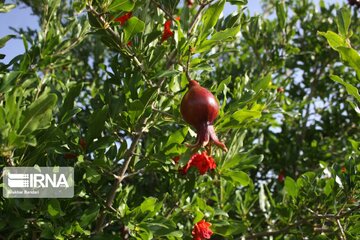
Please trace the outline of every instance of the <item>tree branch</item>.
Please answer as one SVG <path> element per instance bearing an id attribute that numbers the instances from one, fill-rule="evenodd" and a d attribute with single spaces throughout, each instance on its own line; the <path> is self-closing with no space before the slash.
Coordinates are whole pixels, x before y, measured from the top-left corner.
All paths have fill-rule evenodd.
<path id="1" fill-rule="evenodd" d="M 173 21 L 177 21 L 176 20 L 171 13 L 166 10 L 162 5 L 161 7 L 161 4 L 154 0 L 151 0 L 151 2 L 155 4 L 157 8 L 158 8 L 164 12 L 167 17 Z"/>
<path id="2" fill-rule="evenodd" d="M 206 6 L 210 4 L 213 1 L 206 1 L 201 3 L 199 8 L 197 12 L 189 26 L 189 28 L 187 34 L 189 38 L 191 36 L 193 31 L 195 28 L 195 27 L 201 16 L 202 12 Z"/>
<path id="3" fill-rule="evenodd" d="M 141 70 L 143 72 L 145 71 L 144 66 L 135 55 L 136 54 L 128 52 L 130 51 L 130 50 L 126 44 L 122 43 L 122 39 L 121 38 L 110 26 L 109 22 L 106 21 L 103 16 L 94 9 L 91 5 L 87 5 L 87 8 L 89 12 L 97 17 L 103 27 L 107 32 L 111 34 L 120 50 L 126 55 L 132 59 Z"/>
<path id="4" fill-rule="evenodd" d="M 133 159 L 135 150 L 138 144 L 145 133 L 144 129 L 145 129 L 147 124 L 150 117 L 143 117 L 138 126 L 138 131 L 134 134 L 130 148 L 125 152 L 124 157 L 124 163 L 119 171 L 110 191 L 107 196 L 106 202 L 105 204 L 106 208 L 112 208 L 113 203 L 116 195 L 116 191 L 117 191 L 121 183 L 126 176 L 125 175 L 130 163 Z M 101 232 L 106 225 L 104 225 L 106 214 L 105 209 L 102 209 L 99 214 L 97 221 L 96 226 L 95 233 Z M 156 85 L 158 89 L 158 95 L 160 90 L 166 79 L 167 78 L 161 78 Z M 166 67 L 171 68 L 171 65 Z M 168 55 L 172 57 L 172 54 Z"/>
<path id="5" fill-rule="evenodd" d="M 338 212 L 341 214 L 317 214 L 301 220 L 295 223 L 289 225 L 281 229 L 274 231 L 270 231 L 257 233 L 247 236 L 244 237 L 244 239 L 258 239 L 262 237 L 271 236 L 277 236 L 284 233 L 288 233 L 290 229 L 291 229 L 295 228 L 304 224 L 307 224 L 312 221 L 320 219 L 329 219 L 334 220 L 337 222 L 339 221 L 338 225 L 342 235 L 343 237 L 344 235 L 346 240 L 346 236 L 344 230 L 341 225 L 339 220 L 347 216 L 356 211 L 360 210 L 360 205 L 348 211 L 344 212 Z"/>

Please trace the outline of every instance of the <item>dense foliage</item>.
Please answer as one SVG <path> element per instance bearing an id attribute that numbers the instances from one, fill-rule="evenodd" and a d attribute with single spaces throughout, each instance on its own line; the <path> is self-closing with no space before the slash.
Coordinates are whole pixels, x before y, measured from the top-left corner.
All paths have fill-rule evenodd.
<path id="1" fill-rule="evenodd" d="M 35 1 L 21 1 L 28 5 L 39 18 L 40 29 L 16 29 L 15 35 L 0 36 L 0 48 L 13 38 L 23 39 L 25 52 L 6 63 L 0 61 L 0 166 L 73 166 L 75 170 L 75 197 L 70 199 L 14 199 L 0 198 L 0 239 L 204 239 L 210 236 L 214 239 L 283 239 L 360 239 L 359 179 L 360 155 L 360 94 L 360 28 L 359 11 L 346 3 L 330 5 L 320 1 L 319 7 L 307 0 L 263 1 L 263 13 L 252 16 L 246 7 L 247 0 L 198 0 L 192 1 L 166 0 L 51 0 Z M 214 94 L 220 103 L 219 115 L 214 124 L 218 137 L 228 148 L 227 152 L 214 145 L 203 148 L 195 155 L 185 143 L 195 143 L 196 131 L 181 118 L 180 105 L 190 79 L 195 79 Z M 236 5 L 238 10 L 227 16 L 221 14 L 227 4 Z M 6 14 L 16 5 L 0 3 L 0 14 Z"/>

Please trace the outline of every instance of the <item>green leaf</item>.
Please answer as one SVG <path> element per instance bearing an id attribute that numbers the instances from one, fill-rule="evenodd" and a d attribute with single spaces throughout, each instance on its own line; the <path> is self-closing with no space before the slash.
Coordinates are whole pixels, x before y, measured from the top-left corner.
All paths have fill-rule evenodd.
<path id="1" fill-rule="evenodd" d="M 242 6 L 247 4 L 249 2 L 246 0 L 228 0 L 226 1 L 233 5 L 237 5 Z"/>
<path id="2" fill-rule="evenodd" d="M 337 50 L 338 47 L 343 46 L 347 46 L 346 43 L 345 39 L 339 35 L 331 31 L 327 31 L 326 33 L 324 32 L 318 32 L 318 33 L 320 36 L 324 36 L 327 40 L 330 46 L 335 50 Z"/>
<path id="3" fill-rule="evenodd" d="M 208 8 L 202 16 L 201 20 L 202 24 L 202 26 L 200 34 L 200 41 L 204 40 L 209 34 L 209 30 L 214 27 L 217 22 L 219 17 L 223 10 L 225 4 L 225 0 L 221 0 L 217 2 L 216 2 L 212 5 L 208 7 Z"/>
<path id="4" fill-rule="evenodd" d="M 91 183 L 95 183 L 96 184 L 101 178 L 101 176 L 94 168 L 90 167 L 86 169 L 86 180 Z"/>
<path id="5" fill-rule="evenodd" d="M 227 239 L 233 239 L 233 235 L 236 235 L 247 232 L 247 228 L 243 221 L 238 221 L 230 220 L 225 222 L 225 221 L 214 220 L 212 223 L 211 229 L 218 235 L 225 237 Z"/>
<path id="6" fill-rule="evenodd" d="M 188 127 L 184 127 L 184 128 L 178 130 L 172 134 L 170 136 L 164 147 L 166 147 L 172 144 L 181 144 L 184 140 L 188 132 Z"/>
<path id="7" fill-rule="evenodd" d="M 167 77 L 172 77 L 177 75 L 181 73 L 180 71 L 176 70 L 164 70 L 166 71 L 162 71 L 158 73 L 154 76 L 149 79 L 157 79 Z"/>
<path id="8" fill-rule="evenodd" d="M 341 46 L 337 48 L 337 50 L 340 54 L 343 61 L 355 70 L 360 81 L 360 57 L 359 53 L 355 50 L 351 48 L 347 47 L 343 47 Z"/>
<path id="9" fill-rule="evenodd" d="M 284 3 L 283 1 L 277 1 L 276 6 L 276 14 L 277 16 L 280 29 L 283 29 L 285 27 L 286 15 Z"/>
<path id="10" fill-rule="evenodd" d="M 182 233 L 182 232 L 177 230 L 177 226 L 176 225 L 172 220 L 167 219 L 163 217 L 160 217 L 150 222 L 144 222 L 140 225 L 143 227 L 150 230 L 154 235 L 159 237 L 162 236 L 181 238 L 183 234 Z M 170 238 L 168 239 L 172 239 L 174 238 Z"/>
<path id="11" fill-rule="evenodd" d="M 16 5 L 14 4 L 3 4 L 5 5 L 0 5 L 0 13 L 6 13 L 10 11 L 12 9 L 16 7 Z"/>
<path id="12" fill-rule="evenodd" d="M 255 92 L 259 92 L 261 90 L 265 90 L 269 88 L 269 84 L 271 83 L 272 78 L 271 73 L 268 73 L 267 75 L 261 78 L 257 81 L 254 82 L 254 86 L 253 89 Z"/>
<path id="13" fill-rule="evenodd" d="M 241 109 L 232 114 L 232 118 L 236 120 L 240 123 L 244 122 L 245 120 L 256 119 L 261 117 L 261 113 L 260 111 L 256 111 L 252 110 Z"/>
<path id="14" fill-rule="evenodd" d="M 232 28 L 228 28 L 222 31 L 218 32 L 217 32 L 211 36 L 210 40 L 213 41 L 223 41 L 228 39 L 231 38 L 231 39 L 236 37 L 236 35 L 240 30 L 241 26 L 240 25 Z"/>
<path id="15" fill-rule="evenodd" d="M 109 7 L 108 10 L 114 12 L 124 11 L 128 12 L 132 10 L 133 9 L 135 4 L 133 0 L 114 0 Z"/>
<path id="16" fill-rule="evenodd" d="M 144 111 L 145 105 L 138 99 L 137 99 L 129 104 L 129 108 L 128 113 L 131 120 L 131 122 L 137 121 L 136 120 Z"/>
<path id="17" fill-rule="evenodd" d="M 285 179 L 285 185 L 284 187 L 286 192 L 291 196 L 295 198 L 296 198 L 298 194 L 298 190 L 297 183 L 292 178 L 287 176 Z"/>
<path id="18" fill-rule="evenodd" d="M 151 57 L 149 61 L 149 68 L 153 67 L 156 64 L 164 58 L 162 57 L 164 57 L 167 50 L 165 47 L 165 46 L 160 45 L 162 46 L 160 46 L 155 49 L 151 55 Z"/>
<path id="19" fill-rule="evenodd" d="M 337 11 L 337 17 L 336 21 L 338 28 L 339 32 L 343 37 L 347 37 L 348 36 L 348 32 L 351 21 L 351 14 L 350 9 L 345 7 L 338 10 Z"/>
<path id="20" fill-rule="evenodd" d="M 7 35 L 7 36 L 0 38 L 0 48 L 3 48 L 5 46 L 6 42 L 10 40 L 11 39 L 16 37 L 16 35 Z"/>
<path id="21" fill-rule="evenodd" d="M 222 41 L 224 41 L 231 40 L 235 38 L 237 33 L 240 31 L 240 26 L 236 26 L 238 27 L 228 28 L 219 32 L 217 32 L 214 34 L 212 36 L 209 40 L 205 39 L 201 44 L 200 46 L 196 47 L 196 52 L 199 53 L 207 51 L 211 49 L 214 45 L 222 43 Z"/>
<path id="22" fill-rule="evenodd" d="M 239 153 L 237 154 L 228 160 L 224 162 L 224 163 L 221 168 L 221 170 L 232 169 L 236 168 L 237 169 L 243 169 L 241 170 L 252 168 L 256 168 L 256 166 L 262 162 L 264 157 L 263 155 L 255 155 L 249 156 L 249 153 Z"/>
<path id="23" fill-rule="evenodd" d="M 17 79 L 21 76 L 22 72 L 20 71 L 13 71 L 9 73 L 7 73 L 3 79 L 0 84 L 0 92 L 6 92 L 12 89 L 16 84 Z"/>
<path id="24" fill-rule="evenodd" d="M 351 144 L 354 151 L 358 154 L 360 154 L 360 141 L 354 141 L 356 140 L 349 138 L 351 139 L 348 139 Z"/>
<path id="25" fill-rule="evenodd" d="M 242 171 L 227 170 L 223 172 L 222 171 L 222 176 L 231 178 L 231 180 L 235 183 L 237 183 L 243 186 L 245 186 L 249 185 L 250 181 L 251 181 L 249 175 Z"/>
<path id="26" fill-rule="evenodd" d="M 94 205 L 90 207 L 87 207 L 85 211 L 82 214 L 80 220 L 80 225 L 84 227 L 88 227 L 88 225 L 92 223 L 97 217 L 99 213 L 99 206 L 95 205 Z"/>
<path id="27" fill-rule="evenodd" d="M 57 96 L 54 94 L 50 94 L 44 93 L 27 108 L 23 114 L 19 130 L 19 134 L 25 135 L 30 133 L 38 129 L 44 129 L 50 126 L 52 118 L 52 111 L 56 104 L 57 100 Z"/>
<path id="28" fill-rule="evenodd" d="M 124 26 L 124 30 L 125 36 L 124 38 L 125 42 L 128 42 L 131 37 L 133 36 L 137 33 L 143 32 L 145 28 L 145 23 L 137 18 L 138 17 L 131 17 L 126 23 Z"/>
<path id="29" fill-rule="evenodd" d="M 329 196 L 333 191 L 334 183 L 334 179 L 332 178 L 328 179 L 326 179 L 326 184 L 324 188 L 324 193 L 327 195 L 325 196 Z"/>
<path id="30" fill-rule="evenodd" d="M 350 84 L 345 82 L 339 77 L 335 75 L 331 75 L 330 77 L 332 80 L 341 84 L 344 86 L 345 86 L 347 92 L 355 98 L 356 98 L 359 103 L 360 103 L 360 99 L 359 90 L 354 86 Z"/>
<path id="31" fill-rule="evenodd" d="M 48 207 L 47 209 L 49 214 L 53 217 L 58 216 L 62 213 L 59 201 L 56 199 L 51 199 L 51 201 L 50 199 L 48 203 Z"/>
<path id="32" fill-rule="evenodd" d="M 150 212 L 154 211 L 156 202 L 157 202 L 157 199 L 153 197 L 148 197 L 150 198 L 147 198 L 141 203 L 140 208 L 141 212 L 146 213 L 144 212 L 150 211 Z"/>
<path id="33" fill-rule="evenodd" d="M 260 37 L 259 36 L 261 30 L 261 26 L 260 21 L 262 20 L 258 17 L 260 16 L 255 16 L 250 18 L 249 28 L 248 30 L 251 37 L 255 40 L 256 40 Z"/>
<path id="34" fill-rule="evenodd" d="M 335 50 L 339 52 L 342 59 L 346 63 L 351 67 L 354 68 L 357 74 L 359 79 L 360 79 L 360 56 L 358 52 L 350 47 L 350 46 L 346 41 L 346 39 L 335 33 L 330 31 L 325 32 L 327 33 L 322 32 L 318 32 L 319 35 L 326 37 L 327 40 L 330 46 Z"/>
<path id="35" fill-rule="evenodd" d="M 71 86 L 68 93 L 67 94 L 62 105 L 61 110 L 60 108 L 59 118 L 62 119 L 64 115 L 65 115 L 74 108 L 75 99 L 79 96 L 82 88 L 82 84 L 78 84 Z"/>
<path id="36" fill-rule="evenodd" d="M 94 139 L 100 137 L 105 125 L 105 122 L 108 116 L 108 106 L 105 106 L 101 109 L 93 112 L 93 113 L 90 117 L 88 127 L 88 141 L 90 142 Z"/>

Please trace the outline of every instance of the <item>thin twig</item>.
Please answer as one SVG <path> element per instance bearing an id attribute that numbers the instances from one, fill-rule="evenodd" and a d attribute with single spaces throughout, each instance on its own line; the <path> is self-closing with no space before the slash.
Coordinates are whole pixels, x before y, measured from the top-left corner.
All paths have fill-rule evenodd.
<path id="1" fill-rule="evenodd" d="M 190 37 L 201 16 L 202 12 L 207 5 L 208 5 L 213 1 L 209 1 L 207 2 L 201 3 L 199 8 L 190 25 L 187 33 L 188 37 Z"/>
<path id="2" fill-rule="evenodd" d="M 143 72 L 145 71 L 144 66 L 135 55 L 134 53 L 130 53 L 129 51 L 130 51 L 127 45 L 123 43 L 120 37 L 110 26 L 110 25 L 103 16 L 94 9 L 91 5 L 87 5 L 88 10 L 94 15 L 96 16 L 106 31 L 110 33 L 111 34 L 120 50 L 126 55 L 132 59 L 141 70 Z"/>
<path id="3" fill-rule="evenodd" d="M 108 208 L 112 207 L 113 202 L 115 198 L 117 189 L 119 188 L 120 184 L 124 178 L 126 172 L 130 163 L 133 159 L 134 156 L 132 154 L 137 146 L 141 138 L 143 133 L 141 132 L 135 136 L 129 149 L 126 151 L 124 159 L 125 159 L 124 164 L 115 180 L 109 193 L 108 194 L 105 205 Z M 96 226 L 95 232 L 101 232 L 104 226 L 105 216 L 106 216 L 105 211 L 106 210 L 102 209 L 99 215 Z M 140 124 L 141 125 L 145 125 L 148 118 L 144 118 Z"/>
<path id="4" fill-rule="evenodd" d="M 108 194 L 105 204 L 106 208 L 111 208 L 116 195 L 116 193 L 121 183 L 126 177 L 126 172 L 129 166 L 130 162 L 132 162 L 134 157 L 135 157 L 134 153 L 137 146 L 143 136 L 150 117 L 147 117 L 142 119 L 138 125 L 138 129 L 133 135 L 132 143 L 129 149 L 125 152 L 124 157 L 124 163 L 122 167 L 116 177 L 111 189 Z M 104 227 L 104 223 L 106 215 L 105 209 L 102 209 L 99 214 L 99 216 L 97 220 L 95 232 L 97 233 L 102 231 Z M 162 77 L 156 85 L 158 89 L 159 94 L 160 90 L 166 79 Z"/>
<path id="5" fill-rule="evenodd" d="M 295 228 L 304 224 L 308 224 L 310 222 L 314 220 L 321 219 L 331 219 L 336 221 L 336 222 L 343 218 L 360 209 L 360 205 L 348 211 L 340 213 L 341 214 L 316 214 L 305 219 L 303 219 L 295 223 L 289 225 L 281 229 L 274 231 L 270 231 L 257 233 L 247 236 L 246 236 L 242 239 L 258 239 L 262 237 L 271 236 L 277 236 L 281 234 L 289 232 L 289 230 Z M 344 235 L 346 240 L 346 234 L 345 236 L 344 230 L 341 225 L 339 227 L 343 237 Z"/>
<path id="6" fill-rule="evenodd" d="M 191 51 L 191 46 L 189 46 L 189 53 L 187 62 L 185 70 L 186 76 L 189 82 L 191 81 L 191 77 L 189 71 L 190 67 Z"/>
<path id="7" fill-rule="evenodd" d="M 339 219 L 337 219 L 336 222 L 340 230 L 341 235 L 340 238 L 342 240 L 346 240 L 346 236 L 343 228 L 341 224 Z"/>
<path id="8" fill-rule="evenodd" d="M 175 119 L 175 116 L 171 114 L 168 113 L 156 108 L 155 105 L 156 104 L 152 104 L 152 110 L 155 112 L 157 112 L 164 115 L 164 116 L 171 117 L 169 118 Z"/>
<path id="9" fill-rule="evenodd" d="M 177 21 L 176 20 L 171 13 L 166 10 L 161 4 L 154 0 L 151 0 L 151 2 L 155 4 L 157 8 L 158 8 L 164 12 L 167 17 L 173 21 Z"/>

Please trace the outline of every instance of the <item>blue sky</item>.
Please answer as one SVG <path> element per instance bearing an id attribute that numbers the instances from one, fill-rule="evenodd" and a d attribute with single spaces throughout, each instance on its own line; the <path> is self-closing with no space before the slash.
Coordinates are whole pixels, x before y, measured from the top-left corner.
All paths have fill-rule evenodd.
<path id="1" fill-rule="evenodd" d="M 20 5 L 8 13 L 0 13 L 0 38 L 6 35 L 10 34 L 14 34 L 14 31 L 9 28 L 12 27 L 16 29 L 22 28 L 26 29 L 28 27 L 32 29 L 38 28 L 38 18 L 31 14 L 31 9 L 24 6 L 24 5 Z M 0 49 L 0 53 L 7 55 L 2 61 L 7 63 L 15 56 L 24 52 L 24 47 L 21 39 L 13 39 L 8 42 L 4 48 Z M 248 0 L 248 4 L 247 6 L 251 14 L 261 13 L 261 0 Z M 224 13 L 226 15 L 237 9 L 229 4 L 228 3 L 225 8 Z M 328 3 L 342 2 L 343 1 L 329 0 L 324 1 Z M 6 1 L 6 3 L 12 3 L 16 1 Z M 316 0 L 317 3 L 320 0 Z"/>

